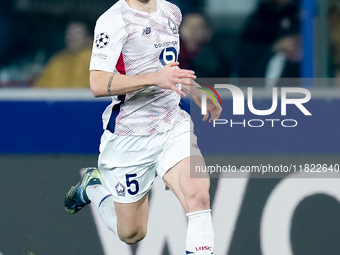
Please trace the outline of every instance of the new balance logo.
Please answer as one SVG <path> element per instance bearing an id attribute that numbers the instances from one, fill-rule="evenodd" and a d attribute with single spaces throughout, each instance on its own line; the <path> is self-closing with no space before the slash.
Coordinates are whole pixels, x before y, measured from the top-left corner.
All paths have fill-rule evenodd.
<path id="1" fill-rule="evenodd" d="M 143 29 L 143 35 L 146 35 L 151 34 L 151 27 L 145 27 L 147 28 Z"/>

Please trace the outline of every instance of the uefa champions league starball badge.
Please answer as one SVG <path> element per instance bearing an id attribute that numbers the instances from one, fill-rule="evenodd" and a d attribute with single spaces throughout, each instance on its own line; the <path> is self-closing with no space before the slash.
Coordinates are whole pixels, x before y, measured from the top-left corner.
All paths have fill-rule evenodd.
<path id="1" fill-rule="evenodd" d="M 98 49 L 100 49 L 105 48 L 108 44 L 110 40 L 108 34 L 106 33 L 100 33 L 96 38 L 95 44 Z"/>

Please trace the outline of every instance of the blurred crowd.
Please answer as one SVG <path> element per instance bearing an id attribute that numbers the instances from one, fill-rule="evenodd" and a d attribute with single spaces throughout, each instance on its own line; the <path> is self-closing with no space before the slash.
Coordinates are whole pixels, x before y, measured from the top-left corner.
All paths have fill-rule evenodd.
<path id="1" fill-rule="evenodd" d="M 279 85 L 279 78 L 300 78 L 301 48 L 300 21 L 299 8 L 299 1 L 291 0 L 262 0 L 256 10 L 249 18 L 242 32 L 239 45 L 237 49 L 237 53 L 234 58 L 234 63 L 232 73 L 234 76 L 244 78 L 269 78 L 264 81 L 258 80 L 260 84 L 267 86 L 274 86 Z"/>
<path id="2" fill-rule="evenodd" d="M 330 29 L 330 47 L 331 65 L 330 70 L 331 68 L 331 76 L 336 78 L 335 85 L 339 87 L 340 87 L 340 1 L 336 0 L 337 1 L 331 1 L 329 8 L 329 21 L 328 21 Z"/>
<path id="3" fill-rule="evenodd" d="M 181 52 L 179 57 L 180 67 L 195 70 L 198 77 L 211 78 L 215 77 L 243 79 L 252 78 L 264 79 L 257 85 L 266 87 L 281 86 L 280 78 L 299 78 L 302 57 L 300 22 L 301 17 L 300 0 L 258 0 L 257 6 L 248 17 L 237 33 L 231 33 L 226 29 L 217 29 L 214 25 L 214 17 L 209 17 L 205 11 L 203 0 L 182 1 L 178 0 L 169 0 L 179 6 L 183 13 L 183 20 L 180 28 L 181 40 Z M 13 2 L 9 1 L 1 5 L 0 14 L 0 36 L 4 39 L 0 41 L 0 87 L 80 88 L 89 88 L 88 73 L 95 19 L 76 18 L 67 16 L 53 17 L 46 15 L 23 14 L 15 10 Z M 329 0 L 329 64 L 330 68 L 329 77 L 336 77 L 340 79 L 340 0 Z"/>

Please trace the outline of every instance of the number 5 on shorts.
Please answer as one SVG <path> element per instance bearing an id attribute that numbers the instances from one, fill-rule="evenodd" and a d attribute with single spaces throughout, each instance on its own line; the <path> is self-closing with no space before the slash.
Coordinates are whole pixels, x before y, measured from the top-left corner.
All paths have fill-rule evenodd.
<path id="1" fill-rule="evenodd" d="M 127 190 L 130 195 L 136 195 L 138 193 L 139 189 L 139 184 L 137 180 L 131 180 L 130 182 L 130 178 L 133 178 L 137 176 L 137 174 L 126 174 L 126 184 L 128 188 Z M 129 188 L 133 185 L 135 186 L 134 189 Z"/>

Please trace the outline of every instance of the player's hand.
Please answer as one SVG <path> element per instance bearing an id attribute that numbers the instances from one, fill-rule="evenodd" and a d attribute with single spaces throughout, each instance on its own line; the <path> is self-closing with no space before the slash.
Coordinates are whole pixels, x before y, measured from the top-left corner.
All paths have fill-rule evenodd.
<path id="1" fill-rule="evenodd" d="M 216 103 L 213 101 L 211 97 L 207 97 L 207 114 L 205 115 L 204 116 L 202 120 L 205 121 L 209 119 L 209 123 L 210 123 L 214 120 L 219 118 L 221 114 L 222 110 L 222 108 L 216 99 Z M 209 118 L 210 115 L 210 120 Z"/>
<path id="2" fill-rule="evenodd" d="M 179 64 L 178 62 L 171 62 L 162 68 L 162 69 L 155 73 L 156 75 L 155 85 L 161 88 L 167 89 L 171 89 L 175 91 L 185 98 L 185 93 L 180 90 L 176 85 L 178 84 L 189 85 L 191 84 L 190 80 L 192 79 L 196 79 L 196 77 L 194 71 L 177 68 Z"/>

